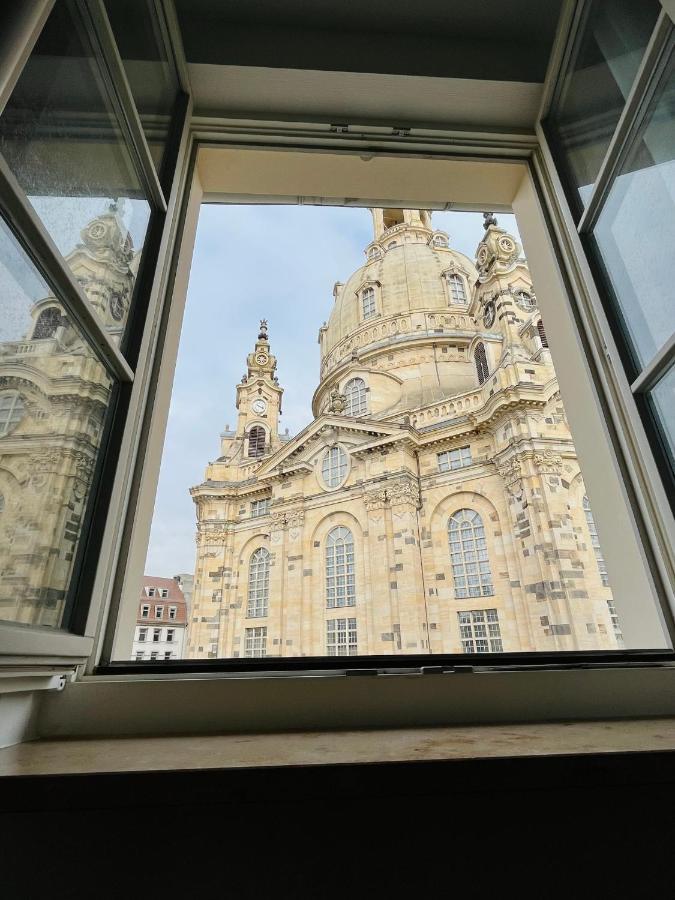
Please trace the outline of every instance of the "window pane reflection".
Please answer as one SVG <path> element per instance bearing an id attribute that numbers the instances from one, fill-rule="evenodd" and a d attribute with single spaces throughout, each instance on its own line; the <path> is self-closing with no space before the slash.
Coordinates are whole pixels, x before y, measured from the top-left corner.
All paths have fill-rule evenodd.
<path id="1" fill-rule="evenodd" d="M 57 2 L 0 120 L 0 149 L 61 253 L 65 256 L 106 327 L 114 336 L 123 333 L 149 219 L 150 211 L 108 97 L 95 58 L 77 11 L 69 2 Z"/>
<path id="2" fill-rule="evenodd" d="M 150 150 L 158 172 L 160 173 L 172 115 L 178 92 L 178 83 L 173 67 L 168 61 L 155 10 L 149 11 L 147 2 L 135 0 L 106 0 L 105 5 Z"/>
<path id="3" fill-rule="evenodd" d="M 671 468 L 675 476 L 675 368 L 671 368 L 667 374 L 661 379 L 650 393 L 650 399 L 657 418 L 660 429 L 666 444 Z"/>
<path id="4" fill-rule="evenodd" d="M 675 331 L 675 311 L 672 300 L 672 287 L 675 280 L 675 263 L 673 257 L 675 242 L 675 69 L 672 55 L 670 63 L 645 120 L 645 124 L 611 189 L 593 233 L 594 240 L 628 333 L 628 339 L 642 367 L 647 363 Z"/>
<path id="5" fill-rule="evenodd" d="M 563 83 L 561 92 L 549 119 L 549 126 L 560 153 L 572 193 L 570 199 L 578 214 L 585 206 L 628 95 L 661 7 L 657 0 L 598 0 L 588 5 L 587 20 L 582 24 L 581 38 Z"/>
<path id="6" fill-rule="evenodd" d="M 59 627 L 62 623 L 75 552 L 83 529 L 83 521 L 112 385 L 110 377 L 2 220 L 0 220 L 0 293 L 4 309 L 0 322 L 0 620 Z"/>

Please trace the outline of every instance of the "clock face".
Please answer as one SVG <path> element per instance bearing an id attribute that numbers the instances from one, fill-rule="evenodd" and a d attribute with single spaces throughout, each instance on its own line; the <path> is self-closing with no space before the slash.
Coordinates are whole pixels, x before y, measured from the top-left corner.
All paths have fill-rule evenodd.
<path id="1" fill-rule="evenodd" d="M 480 265 L 484 265 L 486 263 L 488 256 L 488 251 L 486 245 L 481 245 L 478 251 L 477 258 Z"/>
<path id="2" fill-rule="evenodd" d="M 495 306 L 494 301 L 491 301 L 486 305 L 483 316 L 483 320 L 485 327 L 490 328 L 493 324 L 495 320 Z"/>
<path id="3" fill-rule="evenodd" d="M 252 409 L 256 414 L 261 415 L 265 413 L 267 406 L 265 400 L 261 399 L 256 399 L 252 404 Z"/>
<path id="4" fill-rule="evenodd" d="M 259 366 L 265 366 L 267 363 L 269 358 L 268 358 L 267 354 L 261 352 L 256 355 L 256 361 Z"/>
<path id="5" fill-rule="evenodd" d="M 502 250 L 506 253 L 513 253 L 515 249 L 515 244 L 510 238 L 506 237 L 502 237 L 499 241 L 499 245 Z"/>

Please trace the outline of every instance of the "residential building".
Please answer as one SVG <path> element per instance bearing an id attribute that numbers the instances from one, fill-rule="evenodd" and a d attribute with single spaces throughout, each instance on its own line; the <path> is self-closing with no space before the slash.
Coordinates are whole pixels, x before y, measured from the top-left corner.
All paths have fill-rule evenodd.
<path id="1" fill-rule="evenodd" d="M 151 660 L 156 661 L 181 659 L 184 654 L 187 614 L 187 605 L 185 596 L 174 578 L 167 578 L 144 575 L 138 605 L 138 612 L 131 658 L 135 661 Z"/>

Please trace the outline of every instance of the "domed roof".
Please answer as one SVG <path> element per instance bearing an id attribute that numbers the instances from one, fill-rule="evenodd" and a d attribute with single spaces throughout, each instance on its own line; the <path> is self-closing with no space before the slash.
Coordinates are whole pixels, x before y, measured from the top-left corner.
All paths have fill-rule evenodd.
<path id="1" fill-rule="evenodd" d="M 360 294 L 370 286 L 376 291 L 376 310 L 377 320 L 421 310 L 447 311 L 449 306 L 447 275 L 454 272 L 462 276 L 468 306 L 478 274 L 473 262 L 463 254 L 447 246 L 447 236 L 442 232 L 435 232 L 417 216 L 406 216 L 406 221 L 383 230 L 378 239 L 367 248 L 368 261 L 351 275 L 344 285 L 336 285 L 336 301 L 328 321 L 323 348 L 324 354 L 328 354 L 334 347 L 364 324 Z M 405 210 L 405 214 L 418 212 Z"/>

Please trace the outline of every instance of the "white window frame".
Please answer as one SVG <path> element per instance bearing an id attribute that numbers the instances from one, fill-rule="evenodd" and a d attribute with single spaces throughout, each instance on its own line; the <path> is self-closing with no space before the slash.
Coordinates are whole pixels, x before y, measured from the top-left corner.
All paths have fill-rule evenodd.
<path id="1" fill-rule="evenodd" d="M 152 635 L 152 643 L 158 643 L 162 641 L 162 628 L 154 627 Z"/>
<path id="2" fill-rule="evenodd" d="M 328 490 L 337 490 L 342 486 L 348 477 L 350 468 L 349 459 L 349 455 L 340 444 L 335 444 L 324 451 L 321 456 L 319 464 L 321 481 L 324 487 Z"/>
<path id="3" fill-rule="evenodd" d="M 154 610 L 154 619 L 159 620 L 163 618 L 164 610 L 165 609 L 164 605 L 155 605 Z"/>
<path id="4" fill-rule="evenodd" d="M 465 278 L 459 272 L 448 272 L 445 276 L 447 284 L 449 306 L 466 306 L 468 303 L 468 298 L 466 282 Z"/>
<path id="5" fill-rule="evenodd" d="M 251 554 L 248 565 L 248 571 L 247 618 L 256 618 L 267 617 L 269 610 L 269 595 L 271 560 L 271 555 L 267 547 L 262 546 L 255 549 Z"/>
<path id="6" fill-rule="evenodd" d="M 500 653 L 504 650 L 498 612 L 496 608 L 458 611 L 457 615 L 460 639 L 463 653 Z"/>
<path id="7" fill-rule="evenodd" d="M 166 628 L 166 634 L 165 641 L 168 643 L 174 643 L 175 639 L 176 629 L 174 628 Z"/>
<path id="8" fill-rule="evenodd" d="M 339 656 L 358 656 L 358 633 L 356 617 L 346 617 L 344 618 L 334 618 L 326 620 L 326 655 L 330 657 Z"/>
<path id="9" fill-rule="evenodd" d="M 148 627 L 140 627 L 138 630 L 138 636 L 137 638 L 138 642 L 147 642 Z"/>
<path id="10" fill-rule="evenodd" d="M 360 291 L 361 314 L 361 318 L 365 321 L 374 317 L 377 315 L 377 306 L 374 286 L 367 286 Z"/>
<path id="11" fill-rule="evenodd" d="M 255 626 L 251 627 L 246 627 L 244 633 L 244 658 L 263 658 L 267 656 L 267 626 Z"/>
<path id="12" fill-rule="evenodd" d="M 363 416 L 368 415 L 369 410 L 368 405 L 368 390 L 365 380 L 358 375 L 349 379 L 344 386 L 344 393 L 347 399 L 347 404 L 344 414 L 348 416 Z"/>
<path id="13" fill-rule="evenodd" d="M 542 129 L 538 124 L 536 147 L 514 156 L 513 138 L 489 134 L 493 149 L 474 165 L 490 166 L 490 152 L 503 169 L 500 205 L 513 207 L 537 285 L 556 357 L 568 356 L 568 363 L 558 372 L 577 401 L 572 427 L 587 479 L 599 485 L 598 494 L 607 497 L 606 508 L 597 511 L 602 533 L 611 535 L 606 547 L 610 569 L 628 573 L 629 591 L 643 598 L 648 613 L 638 620 L 644 611 L 620 610 L 637 646 L 652 646 L 659 619 L 648 604 L 658 595 L 668 618 L 674 600 L 668 574 L 673 568 L 673 524 L 664 509 L 664 495 L 644 431 L 626 403 L 625 386 L 612 370 L 613 345 L 578 237 L 572 223 Z M 174 297 L 159 367 L 153 370 L 157 333 L 148 327 L 139 365 L 143 378 L 136 381 L 123 452 L 120 457 L 97 577 L 97 589 L 82 634 L 46 634 L 0 622 L 0 652 L 12 657 L 70 660 L 82 665 L 85 673 L 72 687 L 75 695 L 90 678 L 101 655 L 128 640 L 137 602 L 138 555 L 145 552 L 143 536 L 148 530 L 159 462 L 148 451 L 162 441 L 170 392 L 165 391 L 175 358 L 190 255 L 201 197 L 215 186 L 200 182 L 200 174 L 189 166 L 190 153 L 196 140 L 227 144 L 227 136 L 207 134 L 200 125 L 184 130 L 179 170 L 171 200 L 156 282 L 152 291 L 148 324 L 160 315 L 165 299 Z M 596 703 L 582 702 L 576 689 L 550 711 L 555 716 L 579 709 L 617 710 L 617 685 L 623 676 L 583 672 L 583 683 L 595 686 Z M 655 678 L 669 684 L 669 669 L 647 674 L 635 668 L 629 673 L 631 685 L 645 678 L 641 700 L 650 695 L 660 711 L 654 692 Z M 608 427 L 618 428 L 621 466 L 596 412 L 587 415 L 584 410 L 603 408 L 596 400 L 601 395 L 609 410 Z M 422 152 L 473 159 L 471 147 L 462 148 L 455 134 L 446 146 L 437 141 Z M 481 716 L 500 712 L 477 685 L 462 686 L 464 699 L 482 698 Z M 655 577 L 645 574 L 637 532 L 646 536 Z M 523 687 L 512 713 L 527 718 L 525 703 L 538 695 Z M 596 372 L 582 351 L 574 315 L 578 315 Z M 179 245 L 182 249 L 173 284 L 167 277 L 171 255 Z M 149 381 L 154 385 L 159 403 L 145 414 Z M 130 510 L 128 484 L 142 485 L 136 508 Z M 638 498 L 628 502 L 622 481 L 626 471 Z M 100 626 L 121 601 L 121 612 L 103 633 Z M 344 148 L 339 136 L 328 136 L 322 149 Z M 547 80 L 542 115 L 557 68 L 553 64 Z M 566 676 L 549 672 L 562 695 Z M 476 192 L 472 199 L 488 209 L 490 198 Z M 26 30 L 26 45 L 37 36 L 33 20 Z M 267 143 L 276 150 L 282 143 L 270 129 Z M 377 136 L 374 132 L 368 154 L 378 158 Z M 522 166 L 522 181 L 515 180 L 509 166 Z M 645 708 L 628 698 L 620 710 Z M 132 547 L 121 562 L 121 534 L 125 533 L 124 547 Z M 152 424 L 141 447 L 141 424 Z M 542 681 L 534 671 L 526 676 L 529 684 Z M 448 687 L 437 692 L 443 696 L 447 714 Z M 179 229 L 178 209 L 187 211 Z M 12 82 L 11 68 L 0 87 Z M 140 686 L 145 678 L 141 674 L 134 679 Z M 420 187 L 420 203 L 428 201 Z M 622 566 L 621 551 L 630 559 Z M 621 532 L 620 519 L 630 526 Z M 642 529 L 632 527 L 637 518 Z"/>
<path id="14" fill-rule="evenodd" d="M 141 617 L 144 618 L 149 618 L 150 616 L 150 610 L 151 606 L 148 604 L 143 604 L 141 607 Z"/>
<path id="15" fill-rule="evenodd" d="M 176 620 L 177 616 L 177 606 L 169 606 L 169 611 L 168 615 L 170 620 Z"/>
<path id="16" fill-rule="evenodd" d="M 250 506 L 250 514 L 251 518 L 257 518 L 265 516 L 269 514 L 270 508 L 271 498 L 268 497 L 251 501 Z"/>
<path id="17" fill-rule="evenodd" d="M 437 455 L 438 468 L 439 472 L 446 472 L 470 466 L 473 464 L 470 445 L 456 448 L 452 448 L 446 451 L 439 452 Z"/>

